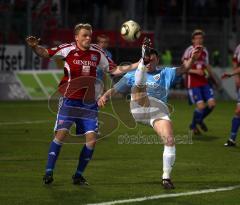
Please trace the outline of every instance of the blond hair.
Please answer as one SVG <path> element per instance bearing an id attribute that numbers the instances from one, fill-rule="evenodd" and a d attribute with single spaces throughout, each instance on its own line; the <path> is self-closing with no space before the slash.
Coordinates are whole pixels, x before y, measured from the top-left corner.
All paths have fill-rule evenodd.
<path id="1" fill-rule="evenodd" d="M 192 33 L 191 35 L 192 39 L 197 35 L 202 35 L 204 38 L 205 34 L 204 31 L 200 29 L 195 29 Z"/>
<path id="2" fill-rule="evenodd" d="M 92 26 L 90 24 L 86 23 L 81 23 L 77 24 L 74 28 L 74 34 L 77 35 L 81 29 L 84 29 L 92 31 Z"/>

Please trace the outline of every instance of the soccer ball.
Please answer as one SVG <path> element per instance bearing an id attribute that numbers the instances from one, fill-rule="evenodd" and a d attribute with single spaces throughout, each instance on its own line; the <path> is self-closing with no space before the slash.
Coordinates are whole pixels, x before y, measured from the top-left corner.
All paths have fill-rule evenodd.
<path id="1" fill-rule="evenodd" d="M 140 37 L 141 33 L 141 29 L 138 23 L 132 20 L 130 20 L 125 22 L 124 22 L 121 27 L 121 36 L 127 41 L 128 41 L 132 42 L 136 40 Z"/>

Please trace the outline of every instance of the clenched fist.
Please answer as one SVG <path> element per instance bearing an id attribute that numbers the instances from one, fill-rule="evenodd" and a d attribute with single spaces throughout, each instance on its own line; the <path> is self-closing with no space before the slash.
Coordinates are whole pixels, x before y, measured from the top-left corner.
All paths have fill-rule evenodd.
<path id="1" fill-rule="evenodd" d="M 33 36 L 30 36 L 25 39 L 27 43 L 30 47 L 35 47 L 39 44 L 40 40 L 40 38 L 37 38 Z"/>

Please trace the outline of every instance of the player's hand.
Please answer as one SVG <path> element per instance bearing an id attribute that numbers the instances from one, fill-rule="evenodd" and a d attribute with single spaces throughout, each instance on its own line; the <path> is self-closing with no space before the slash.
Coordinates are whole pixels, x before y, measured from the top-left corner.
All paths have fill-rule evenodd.
<path id="1" fill-rule="evenodd" d="M 146 37 L 145 37 L 143 41 L 142 48 L 142 57 L 144 65 L 147 65 L 150 61 L 150 53 L 151 47 L 150 47 L 152 44 L 150 38 Z"/>
<path id="2" fill-rule="evenodd" d="M 200 69 L 196 69 L 195 74 L 199 75 L 200 76 L 204 76 L 205 74 L 204 70 Z"/>
<path id="3" fill-rule="evenodd" d="M 224 73 L 221 77 L 222 79 L 226 79 L 231 77 L 232 75 L 229 73 Z"/>
<path id="4" fill-rule="evenodd" d="M 97 102 L 99 107 L 104 107 L 108 99 L 107 99 L 105 95 L 101 96 L 98 100 L 98 102 Z"/>
<path id="5" fill-rule="evenodd" d="M 201 53 L 203 49 L 203 47 L 201 46 L 197 46 L 193 49 L 192 56 L 193 57 L 191 57 L 194 61 L 198 58 Z"/>
<path id="6" fill-rule="evenodd" d="M 36 38 L 35 36 L 30 36 L 25 39 L 28 45 L 33 48 L 37 46 L 39 44 L 40 40 L 40 38 Z"/>

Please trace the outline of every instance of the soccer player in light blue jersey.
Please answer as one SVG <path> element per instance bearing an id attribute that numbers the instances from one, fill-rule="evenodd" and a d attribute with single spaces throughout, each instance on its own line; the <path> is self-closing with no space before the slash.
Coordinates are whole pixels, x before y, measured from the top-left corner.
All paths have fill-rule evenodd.
<path id="1" fill-rule="evenodd" d="M 174 81 L 175 77 L 180 74 L 187 72 L 190 67 L 166 67 L 162 68 L 158 66 L 159 60 L 159 56 L 157 51 L 144 45 L 143 48 L 143 56 L 136 70 L 126 73 L 114 87 L 106 92 L 98 101 L 98 106 L 104 106 L 109 98 L 117 93 L 124 93 L 131 90 L 131 102 L 130 104 L 131 112 L 136 122 L 140 122 L 152 126 L 156 133 L 162 138 L 164 143 L 163 162 L 163 167 L 162 184 L 165 189 L 175 189 L 170 176 L 175 161 L 176 153 L 173 131 L 172 124 L 169 116 L 170 114 L 166 104 L 169 90 Z M 194 61 L 199 50 L 194 49 L 191 60 Z"/>

